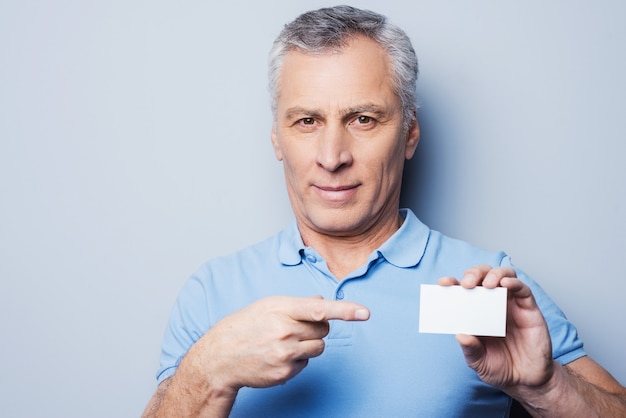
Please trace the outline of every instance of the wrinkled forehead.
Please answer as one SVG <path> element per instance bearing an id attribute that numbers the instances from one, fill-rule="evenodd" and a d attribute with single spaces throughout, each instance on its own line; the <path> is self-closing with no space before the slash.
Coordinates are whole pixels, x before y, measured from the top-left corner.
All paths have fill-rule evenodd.
<path id="1" fill-rule="evenodd" d="M 390 61 L 385 52 L 378 45 L 367 40 L 354 43 L 340 50 L 322 54 L 294 50 L 285 56 L 278 82 L 278 96 L 276 106 L 281 112 L 290 107 L 330 110 L 332 108 L 355 108 L 376 103 L 382 107 L 397 107 L 400 100 L 395 93 L 390 75 Z"/>

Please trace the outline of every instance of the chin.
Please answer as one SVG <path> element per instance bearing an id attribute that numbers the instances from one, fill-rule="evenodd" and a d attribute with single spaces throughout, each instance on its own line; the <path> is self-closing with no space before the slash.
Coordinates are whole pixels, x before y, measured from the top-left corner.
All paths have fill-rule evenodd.
<path id="1" fill-rule="evenodd" d="M 362 227 L 363 221 L 359 216 L 354 216 L 356 215 L 353 210 L 342 209 L 335 209 L 331 210 L 327 210 L 309 217 L 309 220 L 316 230 L 322 233 L 339 236 L 342 235 L 349 235 L 352 233 L 357 232 Z"/>

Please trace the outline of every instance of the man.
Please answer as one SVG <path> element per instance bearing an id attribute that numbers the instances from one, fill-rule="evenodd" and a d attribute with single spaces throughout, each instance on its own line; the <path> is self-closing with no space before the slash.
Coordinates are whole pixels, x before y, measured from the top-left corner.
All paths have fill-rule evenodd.
<path id="1" fill-rule="evenodd" d="M 406 35 L 379 15 L 345 6 L 308 12 L 286 26 L 274 44 L 270 57 L 270 85 L 273 98 L 274 122 L 271 137 L 276 156 L 283 163 L 288 193 L 296 220 L 294 224 L 268 240 L 230 256 L 207 262 L 189 281 L 180 294 L 164 338 L 158 388 L 144 416 L 506 416 L 514 398 L 536 416 L 625 416 L 626 390 L 608 373 L 585 354 L 575 329 L 538 285 L 512 266 L 507 255 L 482 251 L 428 229 L 408 210 L 398 210 L 403 162 L 413 156 L 419 137 L 414 94 L 418 68 L 415 53 Z M 423 334 L 417 332 L 420 283 L 508 288 L 507 337 L 501 338 L 471 337 Z"/>

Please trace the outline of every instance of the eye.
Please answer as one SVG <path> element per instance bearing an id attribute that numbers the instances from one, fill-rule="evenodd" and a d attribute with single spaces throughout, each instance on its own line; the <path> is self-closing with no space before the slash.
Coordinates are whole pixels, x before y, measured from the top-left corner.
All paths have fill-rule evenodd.
<path id="1" fill-rule="evenodd" d="M 311 117 L 307 117 L 299 120 L 300 123 L 304 125 L 312 125 L 315 123 L 315 119 Z"/>
<path id="2" fill-rule="evenodd" d="M 367 124 L 373 122 L 373 118 L 369 117 L 369 116 L 362 115 L 358 117 L 357 120 L 359 124 Z"/>

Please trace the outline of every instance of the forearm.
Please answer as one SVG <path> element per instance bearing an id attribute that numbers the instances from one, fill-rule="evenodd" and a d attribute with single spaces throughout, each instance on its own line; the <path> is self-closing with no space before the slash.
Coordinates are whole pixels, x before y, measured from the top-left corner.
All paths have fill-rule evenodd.
<path id="1" fill-rule="evenodd" d="M 173 377 L 161 383 L 159 387 L 147 406 L 141 418 L 182 417 L 228 417 L 235 399 L 235 395 L 201 387 L 192 388 L 182 379 L 176 379 Z"/>
<path id="2" fill-rule="evenodd" d="M 182 417 L 228 417 L 231 410 L 237 394 L 237 390 L 222 386 L 209 379 L 201 372 L 198 364 L 194 364 L 194 357 L 188 353 L 173 376 L 161 383 L 141 418 Z"/>
<path id="3" fill-rule="evenodd" d="M 624 417 L 626 413 L 626 396 L 625 392 L 617 393 L 611 393 L 587 381 L 556 362 L 553 376 L 546 384 L 536 388 L 525 388 L 510 394 L 519 400 L 532 415 L 538 417 L 569 417 L 576 416 L 609 418 L 614 417 Z"/>

